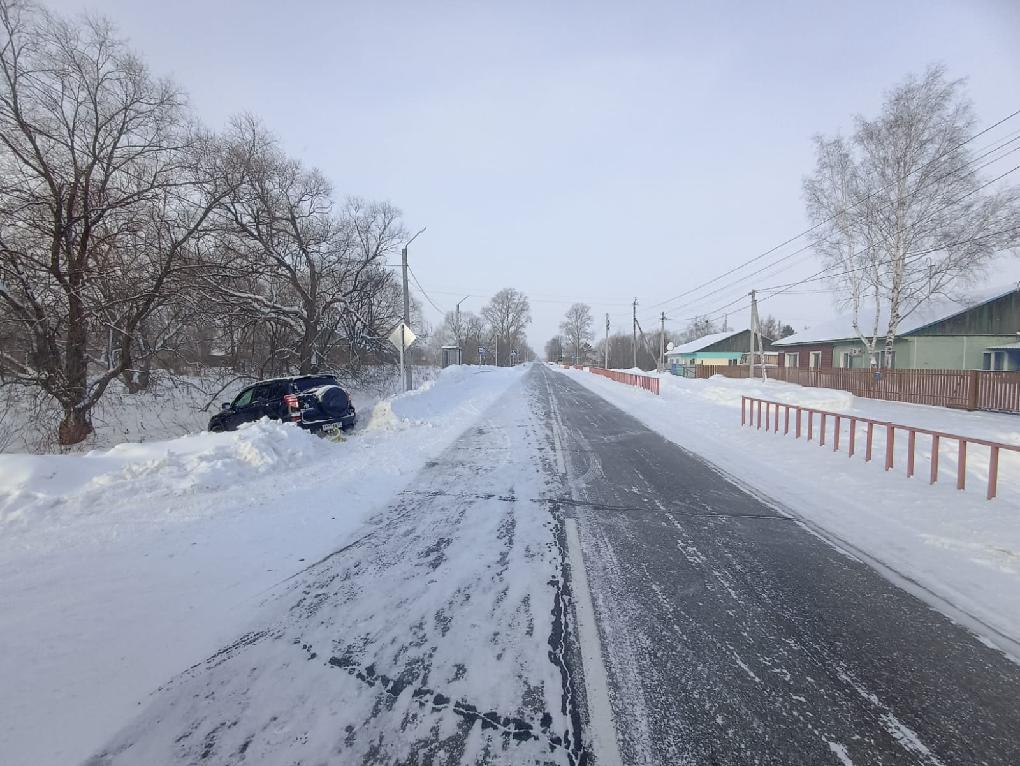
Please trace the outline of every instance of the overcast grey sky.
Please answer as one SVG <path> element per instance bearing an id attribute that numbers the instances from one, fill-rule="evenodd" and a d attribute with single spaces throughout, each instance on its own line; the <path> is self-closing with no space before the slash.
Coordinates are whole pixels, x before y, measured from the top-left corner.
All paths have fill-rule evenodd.
<path id="1" fill-rule="evenodd" d="M 462 308 L 476 311 L 499 287 L 514 286 L 531 296 L 535 320 L 528 339 L 539 352 L 574 299 L 591 303 L 600 329 L 608 310 L 617 329 L 629 329 L 629 303 L 637 295 L 642 324 L 654 326 L 661 302 L 768 249 L 806 227 L 799 182 L 812 165 L 811 135 L 849 129 L 852 113 L 875 114 L 885 89 L 931 62 L 943 62 L 952 76 L 965 76 L 983 126 L 1020 108 L 1020 0 L 878 2 L 414 2 L 53 0 L 46 4 L 67 13 L 90 9 L 112 18 L 158 73 L 171 75 L 189 91 L 198 114 L 213 128 L 245 109 L 261 116 L 294 155 L 325 170 L 339 192 L 391 200 L 404 210 L 408 229 L 429 228 L 411 247 L 411 265 L 436 303 L 445 310 L 470 293 Z M 732 278 L 664 307 L 673 324 L 732 302 L 751 287 L 784 283 L 819 269 L 810 257 L 783 262 L 789 269 L 735 284 Z M 829 295 L 779 296 L 761 307 L 800 328 L 830 312 Z M 1016 260 L 1008 260 L 987 280 L 1002 284 L 1020 276 Z M 988 138 L 1020 129 L 1019 117 Z M 747 323 L 743 312 L 730 323 Z"/>

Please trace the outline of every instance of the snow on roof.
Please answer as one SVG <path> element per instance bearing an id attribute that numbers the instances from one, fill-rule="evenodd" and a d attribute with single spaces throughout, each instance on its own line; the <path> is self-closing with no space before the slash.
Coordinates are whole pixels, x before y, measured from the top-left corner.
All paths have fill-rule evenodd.
<path id="1" fill-rule="evenodd" d="M 971 308 L 1001 297 L 1017 290 L 1017 284 L 1006 287 L 1001 286 L 978 290 L 959 300 L 942 297 L 933 300 L 921 306 L 900 322 L 897 333 L 901 336 L 961 313 Z M 846 314 L 822 322 L 795 334 L 773 342 L 773 346 L 780 347 L 812 343 L 821 343 L 856 338 L 858 334 L 853 330 L 852 315 Z M 868 331 L 873 316 L 873 309 L 865 305 L 860 312 L 862 330 Z M 880 333 L 884 334 L 888 319 L 888 311 L 883 307 L 878 324 Z"/>
<path id="2" fill-rule="evenodd" d="M 739 334 L 747 331 L 747 328 L 741 328 L 707 335 L 676 347 L 667 353 L 666 356 L 673 356 L 683 354 L 694 353 L 714 344 L 722 341 Z"/>
<path id="3" fill-rule="evenodd" d="M 1013 343 L 996 345 L 987 347 L 987 350 L 1020 350 L 1020 342 L 1015 342 Z"/>

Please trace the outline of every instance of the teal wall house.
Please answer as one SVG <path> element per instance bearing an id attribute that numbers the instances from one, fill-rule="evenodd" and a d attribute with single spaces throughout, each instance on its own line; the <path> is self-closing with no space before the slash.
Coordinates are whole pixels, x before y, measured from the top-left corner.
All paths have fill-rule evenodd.
<path id="1" fill-rule="evenodd" d="M 780 352 L 780 366 L 866 368 L 874 366 L 901 369 L 1020 370 L 1020 291 L 1013 287 L 986 292 L 985 296 L 963 301 L 936 300 L 920 308 L 902 322 L 891 359 L 884 354 L 884 338 L 880 338 L 876 357 L 872 359 L 863 343 L 854 333 L 850 319 L 845 316 L 777 341 L 774 345 Z"/>
<path id="2" fill-rule="evenodd" d="M 667 365 L 673 374 L 682 376 L 684 368 L 701 365 L 718 366 L 728 366 L 740 364 L 745 356 L 749 354 L 751 334 L 749 328 L 712 334 L 676 347 L 666 354 Z M 771 350 L 771 343 L 766 340 L 764 345 L 767 352 Z"/>

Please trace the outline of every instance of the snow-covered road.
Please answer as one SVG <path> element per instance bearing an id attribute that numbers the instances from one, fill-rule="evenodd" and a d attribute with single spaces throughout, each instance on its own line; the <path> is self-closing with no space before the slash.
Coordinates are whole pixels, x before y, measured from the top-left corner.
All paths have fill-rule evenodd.
<path id="1" fill-rule="evenodd" d="M 566 656 L 561 528 L 543 498 L 557 489 L 540 456 L 545 426 L 536 419 L 530 392 L 518 381 L 455 444 L 430 463 L 390 506 L 370 520 L 358 538 L 292 577 L 275 592 L 242 636 L 166 685 L 134 720 L 90 764 L 186 763 L 494 763 L 577 763 L 582 754 L 577 700 Z"/>

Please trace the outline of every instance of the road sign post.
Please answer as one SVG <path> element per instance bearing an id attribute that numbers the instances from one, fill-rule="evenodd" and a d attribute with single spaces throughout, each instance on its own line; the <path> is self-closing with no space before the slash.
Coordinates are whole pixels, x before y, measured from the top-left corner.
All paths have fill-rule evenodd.
<path id="1" fill-rule="evenodd" d="M 402 321 L 398 325 L 389 335 L 387 340 L 399 350 L 400 375 L 405 391 L 409 390 L 409 378 L 405 373 L 405 352 L 415 341 L 417 337 L 407 325 Z"/>

